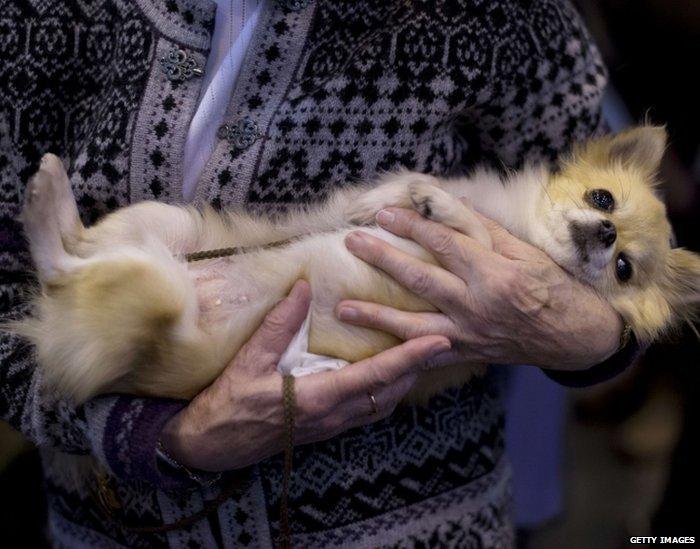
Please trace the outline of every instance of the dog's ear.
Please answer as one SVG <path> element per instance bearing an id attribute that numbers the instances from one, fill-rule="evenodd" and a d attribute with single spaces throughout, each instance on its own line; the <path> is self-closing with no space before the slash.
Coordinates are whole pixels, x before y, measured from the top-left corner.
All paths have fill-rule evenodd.
<path id="1" fill-rule="evenodd" d="M 620 162 L 626 165 L 634 165 L 643 169 L 650 174 L 657 172 L 660 166 L 667 143 L 667 133 L 665 128 L 660 126 L 639 126 L 614 135 L 608 145 L 608 160 L 612 162 Z"/>
<path id="2" fill-rule="evenodd" d="M 667 133 L 664 127 L 656 126 L 640 126 L 618 133 L 589 140 L 574 147 L 573 152 L 573 161 L 580 160 L 587 164 L 606 168 L 612 163 L 619 163 L 625 166 L 637 168 L 650 178 L 658 171 L 667 142 Z"/>

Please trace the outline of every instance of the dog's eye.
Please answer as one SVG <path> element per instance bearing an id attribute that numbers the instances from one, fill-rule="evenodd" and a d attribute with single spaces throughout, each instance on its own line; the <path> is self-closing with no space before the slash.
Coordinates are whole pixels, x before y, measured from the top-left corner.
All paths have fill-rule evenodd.
<path id="1" fill-rule="evenodd" d="M 631 263 L 627 257 L 624 253 L 620 253 L 617 257 L 616 262 L 616 275 L 619 280 L 624 282 L 628 281 L 631 277 L 633 272 Z"/>
<path id="2" fill-rule="evenodd" d="M 610 192 L 604 189 L 594 189 L 596 190 L 591 190 L 586 193 L 585 198 L 589 205 L 600 210 L 608 212 L 614 211 L 615 203 L 614 198 Z"/>

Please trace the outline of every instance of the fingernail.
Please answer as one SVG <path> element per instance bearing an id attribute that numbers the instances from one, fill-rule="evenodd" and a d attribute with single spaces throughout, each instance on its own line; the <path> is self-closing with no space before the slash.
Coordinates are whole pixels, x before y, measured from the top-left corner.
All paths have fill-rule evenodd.
<path id="1" fill-rule="evenodd" d="M 346 246 L 350 249 L 352 249 L 360 246 L 364 240 L 364 235 L 359 232 L 351 232 L 346 236 L 345 240 Z"/>
<path id="2" fill-rule="evenodd" d="M 392 224 L 395 218 L 395 214 L 387 210 L 384 209 L 379 211 L 376 215 L 376 219 L 379 225 L 387 225 Z"/>
<path id="3" fill-rule="evenodd" d="M 339 309 L 338 314 L 338 319 L 345 321 L 351 320 L 350 321 L 354 320 L 358 318 L 358 313 L 357 309 L 348 306 L 344 306 Z"/>
<path id="4" fill-rule="evenodd" d="M 433 356 L 438 355 L 451 349 L 451 343 L 447 340 L 442 340 L 437 343 L 431 347 L 430 351 Z"/>

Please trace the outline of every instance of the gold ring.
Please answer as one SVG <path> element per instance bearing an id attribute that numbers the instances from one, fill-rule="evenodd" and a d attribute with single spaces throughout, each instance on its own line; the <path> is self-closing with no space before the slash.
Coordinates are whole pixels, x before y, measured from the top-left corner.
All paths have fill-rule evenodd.
<path id="1" fill-rule="evenodd" d="M 369 414 L 370 416 L 379 414 L 379 410 L 377 402 L 375 397 L 373 393 L 369 392 L 368 391 L 368 396 L 370 400 L 372 408 L 371 412 Z"/>

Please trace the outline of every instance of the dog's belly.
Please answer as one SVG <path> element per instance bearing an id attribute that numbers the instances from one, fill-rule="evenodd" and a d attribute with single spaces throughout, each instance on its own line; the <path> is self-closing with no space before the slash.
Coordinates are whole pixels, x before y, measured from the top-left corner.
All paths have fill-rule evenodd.
<path id="1" fill-rule="evenodd" d="M 418 311 L 435 310 L 432 306 L 406 290 L 388 276 L 352 255 L 345 247 L 344 239 L 349 229 L 336 232 L 321 234 L 281 249 L 189 263 L 188 271 L 195 288 L 199 309 L 199 324 L 205 329 L 253 324 L 249 329 L 254 330 L 261 319 L 261 313 L 266 313 L 286 294 L 297 279 L 306 279 L 311 286 L 311 322 L 309 348 L 311 352 L 344 359 L 352 362 L 372 355 L 398 343 L 399 339 L 388 334 L 343 323 L 336 317 L 335 308 L 342 299 L 356 299 L 375 302 L 405 310 Z M 384 239 L 407 252 L 427 260 L 431 259 L 425 251 L 414 243 L 394 236 L 380 229 L 366 228 L 367 232 Z"/>
<path id="2" fill-rule="evenodd" d="M 226 324 L 235 315 L 245 315 L 247 310 L 260 303 L 261 299 L 267 294 L 268 288 L 262 287 L 253 275 L 236 262 L 236 257 L 226 257 L 192 263 L 188 265 L 188 270 L 196 291 L 200 317 L 200 324 L 205 328 L 211 328 Z"/>
<path id="3" fill-rule="evenodd" d="M 286 294 L 297 279 L 304 278 L 310 283 L 312 297 L 308 349 L 310 353 L 342 359 L 352 363 L 374 355 L 401 342 L 397 337 L 377 330 L 350 325 L 338 319 L 334 311 L 340 301 L 348 298 L 375 302 L 409 311 L 435 311 L 431 305 L 411 293 L 383 273 L 352 255 L 343 244 L 347 230 L 310 239 L 284 249 L 203 261 L 189 264 L 188 270 L 196 291 L 202 328 L 214 331 L 218 329 L 245 331 L 249 335 L 257 328 L 264 315 Z M 464 383 L 480 368 L 467 365 L 459 365 L 422 373 L 415 387 L 405 400 L 409 402 L 425 402 L 429 396 L 446 388 Z M 414 243 L 403 240 L 377 229 L 365 230 L 424 260 L 432 260 L 425 251 Z"/>

